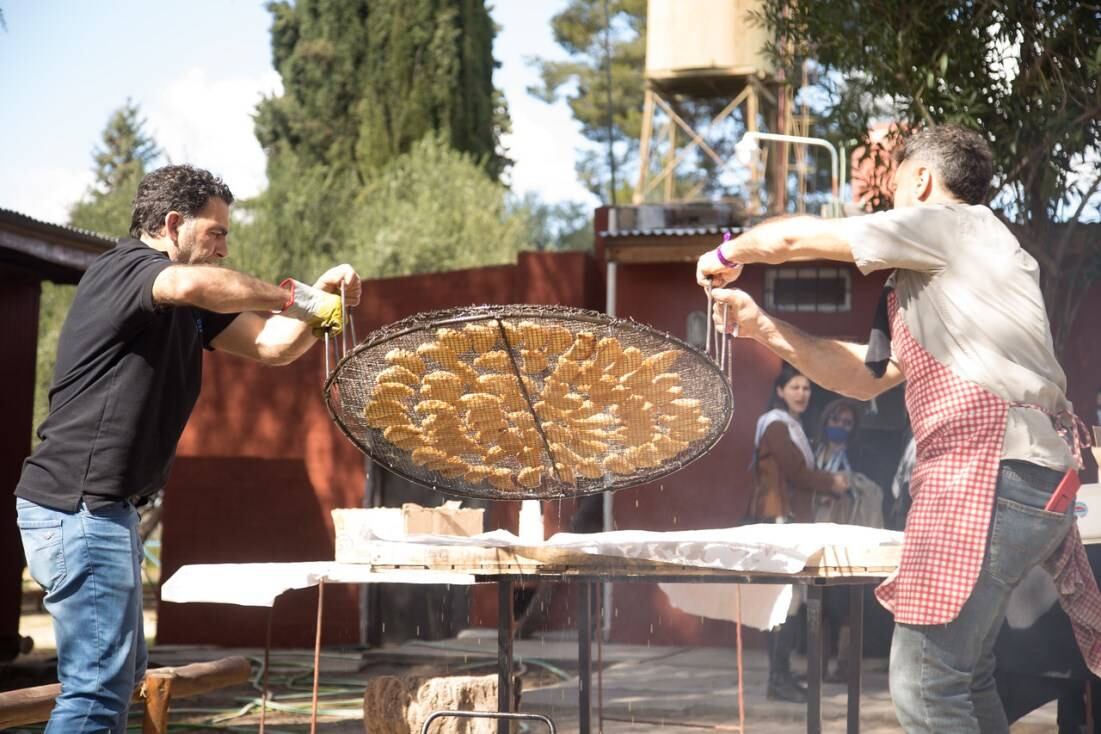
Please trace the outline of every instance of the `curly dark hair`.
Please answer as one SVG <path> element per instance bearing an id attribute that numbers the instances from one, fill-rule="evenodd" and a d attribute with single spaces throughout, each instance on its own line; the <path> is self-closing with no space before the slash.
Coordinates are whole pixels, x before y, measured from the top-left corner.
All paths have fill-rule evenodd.
<path id="1" fill-rule="evenodd" d="M 206 170 L 187 165 L 170 165 L 155 170 L 146 175 L 140 183 L 133 204 L 132 217 L 129 234 L 138 239 L 143 233 L 155 236 L 163 230 L 165 218 L 170 211 L 177 211 L 189 219 L 203 209 L 211 198 L 220 198 L 229 206 L 235 199 L 228 186 L 223 181 Z"/>
<path id="2" fill-rule="evenodd" d="M 993 156 L 987 141 L 977 132 L 952 123 L 925 128 L 909 136 L 893 152 L 894 161 L 900 165 L 907 159 L 914 158 L 928 164 L 933 168 L 948 191 L 969 205 L 981 204 L 986 200 L 993 176 Z"/>

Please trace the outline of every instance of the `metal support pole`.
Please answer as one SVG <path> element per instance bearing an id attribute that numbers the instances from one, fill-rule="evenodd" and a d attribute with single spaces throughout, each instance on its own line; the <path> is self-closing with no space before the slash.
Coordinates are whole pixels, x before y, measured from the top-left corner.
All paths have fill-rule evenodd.
<path id="1" fill-rule="evenodd" d="M 849 609 L 849 618 L 850 636 L 848 660 L 847 730 L 848 734 L 859 734 L 860 726 L 860 704 L 862 681 L 863 597 L 864 586 L 852 584 L 849 589 L 850 600 Z"/>
<path id="2" fill-rule="evenodd" d="M 650 147 L 653 128 L 654 105 L 653 98 L 653 91 L 648 87 L 644 93 L 644 102 L 641 133 L 639 159 L 639 171 L 637 185 L 633 194 L 632 203 L 636 205 L 644 203 L 649 167 Z"/>
<path id="3" fill-rule="evenodd" d="M 498 582 L 498 712 L 513 712 L 512 674 L 513 666 L 513 632 L 514 622 L 513 599 L 513 581 L 505 579 Z M 498 720 L 498 734 L 509 734 L 509 722 L 505 720 Z"/>
<path id="4" fill-rule="evenodd" d="M 807 585 L 807 678 L 808 682 L 807 699 L 807 734 L 821 734 L 822 730 L 821 696 L 822 686 L 822 609 L 823 587 L 812 583 Z"/>
<path id="5" fill-rule="evenodd" d="M 266 706 L 268 701 L 269 691 L 269 676 L 272 623 L 274 606 L 268 608 L 266 631 L 266 638 L 264 654 L 264 667 L 262 677 L 262 684 L 260 718 L 258 730 L 259 734 L 264 734 L 265 730 L 266 716 Z"/>
<path id="6" fill-rule="evenodd" d="M 310 734 L 316 734 L 318 710 L 320 665 L 320 654 L 322 634 L 323 604 L 325 581 L 321 579 L 318 585 L 318 599 L 314 657 L 314 672 L 312 694 L 312 700 Z"/>
<path id="7" fill-rule="evenodd" d="M 591 734 L 591 690 L 592 668 L 591 642 L 592 634 L 592 582 L 583 581 L 578 584 L 577 595 L 577 609 L 579 654 L 578 658 L 579 672 L 578 678 L 579 708 L 579 734 Z"/>

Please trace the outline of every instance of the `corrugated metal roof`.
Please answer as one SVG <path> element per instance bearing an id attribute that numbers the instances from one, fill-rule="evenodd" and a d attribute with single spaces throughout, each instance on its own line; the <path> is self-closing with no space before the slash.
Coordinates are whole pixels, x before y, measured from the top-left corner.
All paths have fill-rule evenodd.
<path id="1" fill-rule="evenodd" d="M 57 234 L 83 241 L 95 245 L 104 245 L 108 248 L 115 245 L 116 239 L 92 231 L 39 220 L 22 213 L 12 210 L 0 207 L 0 223 L 8 222 L 42 231 L 50 231 Z"/>
<path id="2" fill-rule="evenodd" d="M 724 226 L 708 225 L 710 226 L 686 227 L 675 227 L 605 231 L 600 232 L 599 236 L 605 239 L 652 237 L 667 237 L 706 236 L 710 235 L 719 236 L 725 233 L 738 234 L 745 231 L 745 227 Z"/>

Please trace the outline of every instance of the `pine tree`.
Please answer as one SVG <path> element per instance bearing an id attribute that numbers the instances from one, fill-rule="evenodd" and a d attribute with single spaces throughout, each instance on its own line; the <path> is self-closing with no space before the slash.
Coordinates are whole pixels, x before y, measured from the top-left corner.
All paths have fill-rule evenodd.
<path id="1" fill-rule="evenodd" d="M 506 161 L 498 151 L 500 134 L 507 129 L 507 111 L 492 83 L 494 27 L 483 0 L 298 0 L 271 2 L 273 61 L 282 78 L 284 93 L 260 102 L 256 117 L 256 135 L 268 154 L 268 190 L 237 208 L 246 214 L 236 228 L 230 254 L 234 266 L 265 278 L 312 277 L 334 262 L 351 262 L 366 278 L 495 263 L 510 259 L 526 240 L 527 216 L 507 210 L 499 176 Z"/>
<path id="2" fill-rule="evenodd" d="M 94 183 L 85 194 L 84 198 L 70 209 L 69 222 L 71 226 L 102 233 L 109 236 L 118 236 L 129 230 L 132 204 L 139 182 L 160 154 L 157 145 L 144 129 L 145 123 L 136 104 L 128 101 L 111 115 L 102 135 L 102 142 L 93 152 Z"/>
<path id="3" fill-rule="evenodd" d="M 507 114 L 492 84 L 494 27 L 483 0 L 300 0 L 294 4 L 281 0 L 267 5 L 273 16 L 272 43 L 274 65 L 283 78 L 284 94 L 262 101 L 257 114 L 257 133 L 262 145 L 274 155 L 292 151 L 302 165 L 350 166 L 361 182 L 382 165 L 405 152 L 428 133 L 441 133 L 452 148 L 472 155 L 493 179 L 500 174 L 506 162 L 499 152 L 499 135 L 507 124 Z"/>
<path id="4" fill-rule="evenodd" d="M 69 225 L 113 237 L 121 236 L 129 230 L 133 200 L 139 182 L 160 155 L 157 145 L 145 130 L 138 106 L 129 100 L 112 114 L 102 134 L 102 142 L 93 152 L 94 183 L 81 200 L 70 208 Z M 75 286 L 43 282 L 40 301 L 39 332 L 37 356 L 34 427 L 38 426 L 48 413 L 48 391 L 53 379 L 57 345 L 61 328 L 75 294 Z"/>

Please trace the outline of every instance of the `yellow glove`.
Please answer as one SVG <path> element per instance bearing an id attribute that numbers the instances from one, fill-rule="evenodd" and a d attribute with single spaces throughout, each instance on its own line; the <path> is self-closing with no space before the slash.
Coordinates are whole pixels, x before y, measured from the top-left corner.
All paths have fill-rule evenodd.
<path id="1" fill-rule="evenodd" d="M 314 335 L 319 337 L 327 331 L 334 335 L 339 334 L 343 327 L 343 310 L 340 295 L 321 290 L 292 279 L 286 279 L 279 285 L 290 291 L 287 303 L 282 312 L 283 315 L 306 322 L 313 328 Z"/>

